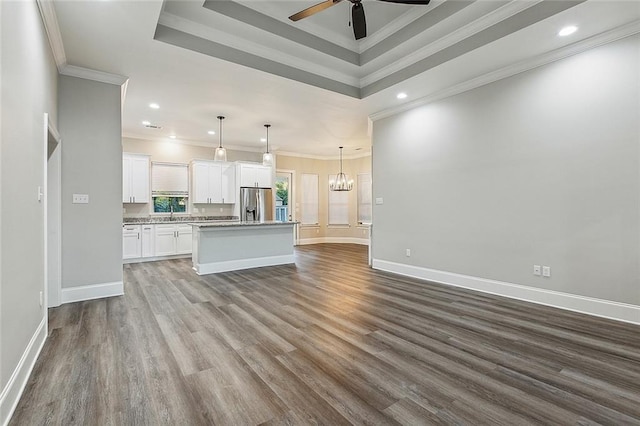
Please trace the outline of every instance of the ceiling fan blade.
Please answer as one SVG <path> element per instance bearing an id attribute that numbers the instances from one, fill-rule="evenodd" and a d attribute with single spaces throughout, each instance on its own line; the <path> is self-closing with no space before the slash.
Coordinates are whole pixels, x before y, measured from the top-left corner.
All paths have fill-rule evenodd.
<path id="1" fill-rule="evenodd" d="M 430 2 L 430 0 L 380 0 L 378 1 L 383 1 L 385 2 L 401 4 L 414 5 L 428 5 Z"/>
<path id="2" fill-rule="evenodd" d="M 366 37 L 367 33 L 366 28 L 366 23 L 364 9 L 360 1 L 353 2 L 352 11 L 352 19 L 354 35 L 356 40 Z"/>
<path id="3" fill-rule="evenodd" d="M 327 0 L 323 2 L 310 7 L 303 10 L 289 17 L 290 20 L 295 21 L 308 17 L 326 9 L 338 3 L 343 0 Z"/>

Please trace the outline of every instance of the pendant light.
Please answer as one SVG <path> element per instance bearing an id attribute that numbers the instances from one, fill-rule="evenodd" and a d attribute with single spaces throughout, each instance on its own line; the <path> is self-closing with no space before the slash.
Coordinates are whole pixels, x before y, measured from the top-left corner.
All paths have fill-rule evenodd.
<path id="1" fill-rule="evenodd" d="M 219 145 L 216 149 L 215 151 L 214 158 L 215 161 L 219 161 L 226 162 L 227 160 L 227 156 L 226 149 L 222 146 L 223 132 L 223 128 L 222 121 L 226 118 L 223 116 L 218 116 L 219 122 Z"/>
<path id="2" fill-rule="evenodd" d="M 269 128 L 272 126 L 269 124 L 263 124 L 266 129 L 266 151 L 263 155 L 263 165 L 266 166 L 273 166 L 273 160 L 274 160 L 273 156 L 274 155 L 269 152 Z"/>
<path id="3" fill-rule="evenodd" d="M 342 153 L 343 147 L 339 147 L 340 151 L 340 172 L 336 176 L 335 180 L 330 180 L 330 191 L 351 191 L 353 188 L 353 180 L 350 180 L 346 174 L 343 171 Z"/>

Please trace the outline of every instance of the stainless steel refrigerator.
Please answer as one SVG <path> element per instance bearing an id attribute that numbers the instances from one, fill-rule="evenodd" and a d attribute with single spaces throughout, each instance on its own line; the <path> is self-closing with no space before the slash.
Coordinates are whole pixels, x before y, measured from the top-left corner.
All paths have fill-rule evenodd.
<path id="1" fill-rule="evenodd" d="M 273 220 L 273 201 L 272 190 L 269 188 L 260 188 L 242 187 L 240 190 L 240 217 L 241 221 L 254 221 L 261 222 Z"/>

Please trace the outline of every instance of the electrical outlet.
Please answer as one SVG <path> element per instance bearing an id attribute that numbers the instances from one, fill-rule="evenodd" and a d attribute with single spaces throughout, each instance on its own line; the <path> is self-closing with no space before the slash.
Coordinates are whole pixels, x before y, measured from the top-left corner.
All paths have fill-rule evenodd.
<path id="1" fill-rule="evenodd" d="M 551 268 L 548 266 L 543 266 L 542 271 L 542 275 L 545 277 L 550 277 L 551 275 Z"/>
<path id="2" fill-rule="evenodd" d="M 383 202 L 383 197 L 379 197 L 375 198 L 375 204 L 378 205 L 382 205 L 384 201 Z"/>
<path id="3" fill-rule="evenodd" d="M 87 194 L 73 194 L 72 203 L 75 204 L 88 204 L 89 202 L 89 195 Z"/>
<path id="4" fill-rule="evenodd" d="M 406 251 L 406 257 L 410 257 L 411 255 L 411 250 L 407 248 Z"/>
<path id="5" fill-rule="evenodd" d="M 539 265 L 534 265 L 533 268 L 533 274 L 536 276 L 541 276 L 541 266 Z"/>

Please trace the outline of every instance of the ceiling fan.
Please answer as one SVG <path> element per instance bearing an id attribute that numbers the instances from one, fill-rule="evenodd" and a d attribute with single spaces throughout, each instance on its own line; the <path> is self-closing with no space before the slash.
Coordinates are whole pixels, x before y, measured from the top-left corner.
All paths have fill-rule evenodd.
<path id="1" fill-rule="evenodd" d="M 352 18 L 354 35 L 356 40 L 366 37 L 366 23 L 363 5 L 362 6 L 361 0 L 349 0 L 352 4 Z M 289 19 L 293 21 L 297 21 L 315 14 L 337 4 L 343 0 L 326 0 L 322 2 L 301 11 L 290 16 Z M 428 5 L 431 0 L 378 0 L 392 3 L 414 5 Z"/>

